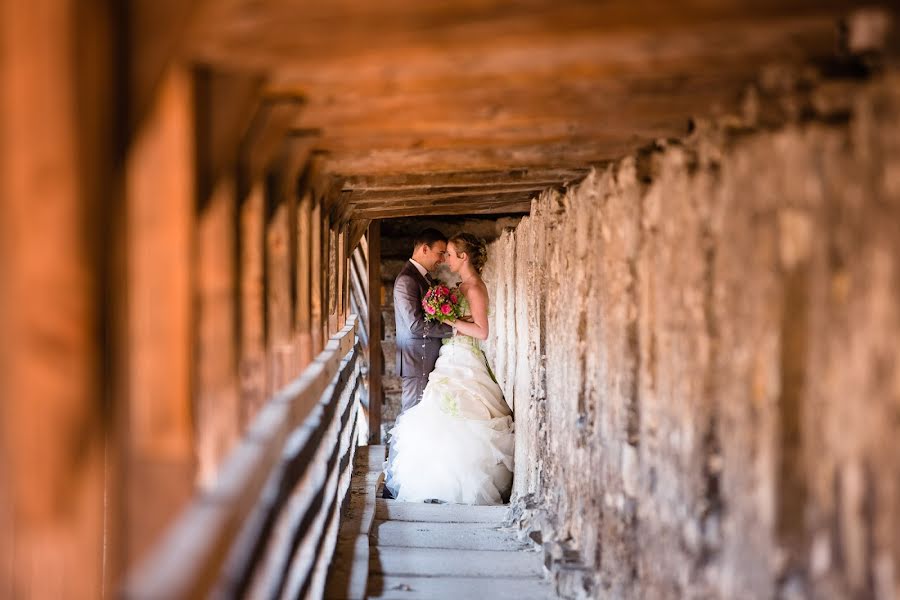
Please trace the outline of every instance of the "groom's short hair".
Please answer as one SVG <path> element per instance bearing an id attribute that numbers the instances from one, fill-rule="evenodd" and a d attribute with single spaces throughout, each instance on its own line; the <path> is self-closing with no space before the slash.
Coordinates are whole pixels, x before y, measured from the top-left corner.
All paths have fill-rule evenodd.
<path id="1" fill-rule="evenodd" d="M 414 251 L 422 245 L 425 244 L 430 248 L 437 242 L 443 242 L 447 244 L 448 238 L 438 230 L 433 228 L 427 228 L 420 231 L 416 236 L 414 240 L 413 249 Z"/>

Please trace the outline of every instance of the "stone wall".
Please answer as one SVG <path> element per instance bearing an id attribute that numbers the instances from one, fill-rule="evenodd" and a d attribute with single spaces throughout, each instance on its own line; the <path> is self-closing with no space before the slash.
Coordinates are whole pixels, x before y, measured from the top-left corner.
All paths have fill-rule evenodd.
<path id="1" fill-rule="evenodd" d="M 686 141 L 665 142 L 593 172 L 586 180 L 560 191 L 548 191 L 534 201 L 532 214 L 491 244 L 486 276 L 493 303 L 488 354 L 516 416 L 515 518 L 543 546 L 564 595 L 612 598 L 900 598 L 900 77 L 887 75 L 868 83 L 834 81 L 774 100 L 763 92 L 749 95 L 741 117 L 700 124 Z"/>

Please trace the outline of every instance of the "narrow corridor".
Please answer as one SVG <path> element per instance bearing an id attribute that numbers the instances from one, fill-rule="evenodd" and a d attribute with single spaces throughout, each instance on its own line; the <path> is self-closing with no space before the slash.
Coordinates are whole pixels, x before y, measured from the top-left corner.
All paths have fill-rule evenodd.
<path id="1" fill-rule="evenodd" d="M 399 502 L 380 498 L 385 446 L 369 446 L 358 449 L 349 501 L 345 510 L 325 597 L 336 600 L 348 598 L 411 599 L 427 600 L 471 598 L 491 598 L 499 600 L 534 600 L 557 597 L 550 582 L 545 577 L 542 552 L 530 540 L 520 541 L 516 528 L 504 523 L 509 515 L 509 506 L 472 506 L 448 504 Z"/>

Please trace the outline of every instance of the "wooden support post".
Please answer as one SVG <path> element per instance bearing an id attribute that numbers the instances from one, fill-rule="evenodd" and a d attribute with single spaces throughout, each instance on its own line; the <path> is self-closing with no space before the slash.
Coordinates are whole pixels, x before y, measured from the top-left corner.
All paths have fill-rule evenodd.
<path id="1" fill-rule="evenodd" d="M 325 231 L 327 232 L 326 245 L 326 257 L 325 276 L 327 284 L 327 319 L 326 326 L 327 336 L 331 335 L 338 330 L 337 324 L 338 310 L 338 270 L 337 266 L 339 261 L 338 256 L 338 231 L 335 225 L 330 222 L 330 218 L 326 217 L 325 223 L 326 223 Z"/>
<path id="2" fill-rule="evenodd" d="M 263 272 L 264 184 L 258 180 L 250 190 L 240 209 L 240 312 L 241 316 L 240 351 L 241 421 L 243 429 L 264 402 L 266 391 L 264 324 Z"/>
<path id="3" fill-rule="evenodd" d="M 292 199 L 279 194 L 280 186 L 275 186 L 267 192 L 275 195 L 268 201 L 274 203 L 274 210 L 266 227 L 266 318 L 269 379 L 269 396 L 280 389 L 290 381 L 295 374 L 294 364 L 294 348 L 292 330 L 291 245 Z"/>
<path id="4" fill-rule="evenodd" d="M 314 357 L 314 348 L 312 332 L 312 280 L 315 273 L 312 269 L 313 240 L 312 233 L 313 202 L 311 193 L 306 192 L 298 205 L 297 218 L 297 249 L 296 278 L 296 295 L 297 301 L 295 315 L 295 322 L 297 334 L 298 369 L 302 372 Z"/>
<path id="5" fill-rule="evenodd" d="M 240 144 L 249 126 L 260 91 L 261 78 L 252 74 L 203 67 L 194 69 L 197 113 L 197 159 L 198 225 L 196 249 L 196 326 L 197 346 L 194 378 L 195 418 L 199 481 L 205 485 L 213 480 L 224 457 L 236 442 L 242 429 L 241 408 L 238 380 L 238 349 L 237 208 L 238 192 L 237 187 Z"/>
<path id="6" fill-rule="evenodd" d="M 112 101 L 116 88 L 112 58 L 121 51 L 112 44 L 114 22 L 107 3 L 66 0 L 6 0 L 0 7 L 0 318 L 0 598 L 100 598 L 104 588 L 104 454 L 111 421 L 104 413 L 109 408 L 103 327 L 103 272 L 111 247 L 106 220 L 113 205 L 115 108 Z"/>
<path id="7" fill-rule="evenodd" d="M 324 320 L 324 305 L 323 301 L 324 293 L 323 241 L 324 233 L 321 199 L 313 198 L 311 215 L 310 219 L 311 225 L 311 242 L 310 246 L 311 256 L 310 270 L 311 278 L 311 332 L 313 348 L 313 355 L 320 353 L 324 347 L 325 333 L 322 325 Z"/>
<path id="8" fill-rule="evenodd" d="M 337 232 L 336 266 L 337 292 L 337 300 L 336 305 L 337 319 L 336 330 L 342 329 L 345 321 L 347 308 L 346 290 L 347 274 L 347 244 L 346 225 L 339 225 Z"/>
<path id="9" fill-rule="evenodd" d="M 381 444 L 381 418 L 383 398 L 382 385 L 383 359 L 382 351 L 381 310 L 382 302 L 380 221 L 374 219 L 369 226 L 366 238 L 368 245 L 368 305 L 369 327 L 368 335 L 369 365 L 369 444 Z"/>
<path id="10" fill-rule="evenodd" d="M 194 466 L 194 443 L 191 395 L 193 318 L 192 311 L 192 258 L 194 250 L 195 198 L 194 96 L 192 75 L 186 68 L 172 67 L 166 74 L 157 98 L 130 149 L 127 164 L 126 186 L 128 369 L 128 430 L 125 470 L 126 490 L 127 556 L 130 564 L 145 551 L 189 498 L 193 490 Z"/>
<path id="11" fill-rule="evenodd" d="M 198 327 L 196 378 L 196 425 L 198 468 L 198 479 L 203 486 L 212 482 L 222 460 L 238 439 L 241 431 L 239 398 L 237 382 L 237 356 L 235 259 L 236 188 L 233 178 L 223 178 L 216 185 L 209 200 L 199 216 L 197 247 L 197 289 Z"/>
<path id="12" fill-rule="evenodd" d="M 324 296 L 322 300 L 324 311 L 322 324 L 323 328 L 323 336 L 327 339 L 336 331 L 335 324 L 335 285 L 336 281 L 335 272 L 335 249 L 337 243 L 331 223 L 331 219 L 327 214 L 322 217 L 322 263 L 324 267 L 322 286 Z"/>

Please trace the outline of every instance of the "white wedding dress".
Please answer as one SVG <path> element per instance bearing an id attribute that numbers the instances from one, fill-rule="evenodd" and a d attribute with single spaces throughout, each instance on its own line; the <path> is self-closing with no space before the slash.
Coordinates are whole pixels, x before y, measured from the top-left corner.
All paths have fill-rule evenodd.
<path id="1" fill-rule="evenodd" d="M 389 459 L 386 463 L 385 485 L 398 501 L 419 501 L 433 499 L 462 504 L 500 504 L 508 500 L 512 481 L 514 445 L 513 423 L 510 409 L 491 373 L 477 340 L 469 336 L 458 334 L 445 340 L 420 402 L 400 416 L 391 432 Z"/>

